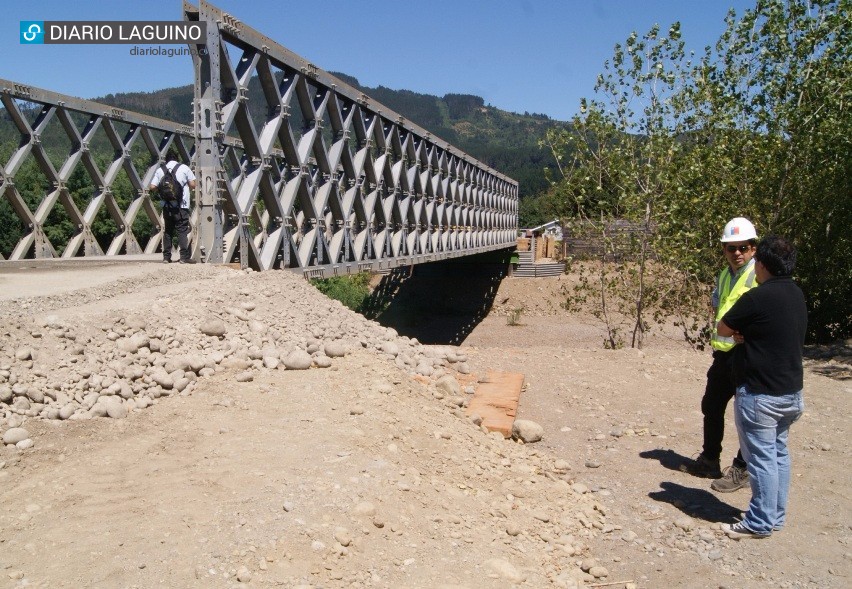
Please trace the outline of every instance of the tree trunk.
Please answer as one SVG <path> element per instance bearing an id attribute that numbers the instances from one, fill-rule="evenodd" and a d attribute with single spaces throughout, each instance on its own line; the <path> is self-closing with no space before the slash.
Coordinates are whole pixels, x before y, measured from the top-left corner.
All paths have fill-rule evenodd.
<path id="1" fill-rule="evenodd" d="M 647 244 L 650 231 L 651 209 L 651 200 L 646 200 L 646 208 L 644 218 L 644 225 L 640 244 L 639 284 L 636 302 L 636 321 L 633 332 L 632 347 L 642 349 L 644 337 L 645 329 L 643 318 L 645 290 L 645 277 L 647 253 Z"/>

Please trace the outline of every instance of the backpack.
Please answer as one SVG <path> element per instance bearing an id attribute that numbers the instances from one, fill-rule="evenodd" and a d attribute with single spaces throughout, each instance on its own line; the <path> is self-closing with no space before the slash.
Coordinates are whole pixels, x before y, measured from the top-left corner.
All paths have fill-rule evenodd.
<path id="1" fill-rule="evenodd" d="M 172 205 L 181 203 L 183 198 L 183 187 L 177 179 L 174 174 L 165 164 L 161 164 L 163 175 L 159 184 L 157 192 L 161 199 L 168 204 Z M 176 163 L 172 170 L 176 171 L 181 164 Z"/>

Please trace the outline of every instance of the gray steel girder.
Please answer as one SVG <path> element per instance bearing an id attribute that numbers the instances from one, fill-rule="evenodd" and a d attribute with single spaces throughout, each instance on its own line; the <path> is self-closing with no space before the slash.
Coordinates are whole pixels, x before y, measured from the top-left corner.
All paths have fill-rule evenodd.
<path id="1" fill-rule="evenodd" d="M 447 143 L 203 0 L 198 7 L 184 1 L 184 19 L 207 22 L 207 43 L 194 47 L 194 123 L 189 126 L 1 79 L 0 100 L 20 135 L 19 145 L 1 165 L 0 193 L 23 224 L 22 236 L 10 255 L 11 259 L 156 253 L 161 247 L 163 221 L 146 188 L 169 146 L 175 145 L 192 166 L 199 181 L 193 201 L 193 256 L 209 263 L 239 263 L 260 270 L 284 267 L 311 277 L 325 277 L 433 261 L 514 247 L 517 228 L 518 184 Z M 51 214 L 57 210 L 69 221 L 71 234 L 60 253 L 51 242 Z M 49 135 L 71 146 L 65 159 L 55 167 L 56 149 L 46 150 L 41 140 Z M 42 175 L 37 186 L 20 190 L 15 180 L 24 165 Z M 93 228 L 97 222 L 113 224 L 114 235 L 105 248 L 97 242 Z M 155 228 L 144 244 L 134 228 L 142 213 Z M 85 180 L 84 196 L 68 187 L 81 165 Z M 90 148 L 96 143 L 102 147 L 96 158 Z"/>
<path id="2" fill-rule="evenodd" d="M 266 37 L 210 3 L 201 0 L 198 7 L 184 1 L 184 19 L 207 22 L 207 43 L 194 47 L 197 161 L 202 180 L 199 232 L 210 262 L 240 262 L 256 269 L 289 268 L 311 276 L 330 276 L 372 269 L 376 270 L 513 247 L 517 233 L 518 183 L 497 172 Z M 228 150 L 222 144 L 231 137 L 240 139 L 243 148 Z"/>
<path id="3" fill-rule="evenodd" d="M 0 79 L 0 100 L 19 132 L 21 142 L 4 163 L 0 182 L 0 196 L 8 201 L 23 225 L 23 232 L 9 259 L 93 256 L 141 253 L 142 248 L 133 232 L 133 226 L 141 210 L 155 228 L 163 226 L 161 216 L 151 202 L 147 189 L 148 183 L 169 145 L 175 142 L 184 153 L 189 153 L 187 146 L 194 144 L 194 131 L 192 127 L 7 80 Z M 71 234 L 62 252 L 57 252 L 48 236 L 49 216 L 57 210 L 57 204 L 70 223 Z M 106 252 L 94 237 L 92 226 L 103 212 L 116 229 Z M 40 174 L 39 188 L 28 187 L 23 195 L 16 184 L 21 167 L 31 160 Z M 87 191 L 83 212 L 74 200 L 69 185 L 80 164 L 85 172 Z M 52 157 L 42 140 L 48 136 L 60 139 L 71 147 L 61 166 L 54 166 Z M 96 140 L 113 151 L 104 171 L 89 149 Z M 115 189 L 117 180 L 123 172 L 128 182 L 130 194 L 122 194 L 123 206 L 118 202 Z M 154 232 L 144 247 L 144 252 L 153 253 L 161 243 L 161 232 Z M 134 147 L 139 155 L 148 152 L 151 161 L 143 165 L 133 161 Z M 31 124 L 25 111 L 39 110 Z M 74 119 L 83 121 L 81 130 Z"/>

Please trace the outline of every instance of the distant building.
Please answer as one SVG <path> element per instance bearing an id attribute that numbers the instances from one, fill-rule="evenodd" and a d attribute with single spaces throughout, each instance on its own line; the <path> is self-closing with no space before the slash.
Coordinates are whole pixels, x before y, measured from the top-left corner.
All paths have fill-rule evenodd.
<path id="1" fill-rule="evenodd" d="M 566 226 L 563 243 L 564 254 L 583 259 L 589 259 L 602 258 L 606 260 L 635 259 L 641 249 L 640 244 L 644 233 L 649 235 L 653 233 L 655 227 L 647 228 L 643 223 L 630 221 L 623 219 L 612 219 L 603 224 L 596 223 L 589 221 L 575 221 Z M 656 257 L 649 241 L 647 255 L 652 258 Z"/>
<path id="2" fill-rule="evenodd" d="M 553 237 L 556 241 L 561 241 L 563 237 L 562 230 L 562 223 L 557 219 L 543 224 L 537 227 L 526 229 L 519 229 L 520 236 L 528 238 L 539 237 Z"/>
<path id="3" fill-rule="evenodd" d="M 524 259 L 529 263 L 534 263 L 542 259 L 561 259 L 564 255 L 562 243 L 563 233 L 562 225 L 558 218 L 537 227 L 525 229 L 519 229 L 519 237 L 517 241 L 517 252 L 529 252 L 529 256 Z"/>

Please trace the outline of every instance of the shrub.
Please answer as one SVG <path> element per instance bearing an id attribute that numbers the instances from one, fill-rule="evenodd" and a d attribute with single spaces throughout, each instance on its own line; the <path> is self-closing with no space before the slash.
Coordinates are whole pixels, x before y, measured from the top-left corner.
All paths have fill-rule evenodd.
<path id="1" fill-rule="evenodd" d="M 347 307 L 357 312 L 361 312 L 366 300 L 370 295 L 369 283 L 371 275 L 367 271 L 358 274 L 324 279 L 311 279 L 311 284 L 328 297 L 339 301 Z"/>

